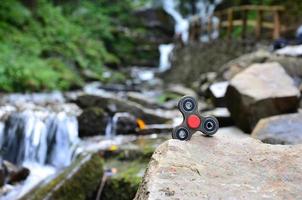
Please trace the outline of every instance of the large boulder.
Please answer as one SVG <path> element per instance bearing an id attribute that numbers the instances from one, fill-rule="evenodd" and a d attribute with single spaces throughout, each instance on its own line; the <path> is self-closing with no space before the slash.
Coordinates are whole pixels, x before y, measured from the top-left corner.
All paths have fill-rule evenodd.
<path id="1" fill-rule="evenodd" d="M 260 120 L 255 128 L 252 133 L 252 137 L 259 139 L 264 142 L 266 143 L 275 144 L 301 144 L 302 142 L 302 113 L 297 113 L 295 114 L 290 114 L 275 116 L 267 118 Z"/>
<path id="2" fill-rule="evenodd" d="M 169 140 L 158 147 L 152 157 L 145 175 L 134 200 L 169 199 L 195 200 L 208 199 L 272 199 L 276 200 L 281 199 L 302 199 L 302 188 L 298 186 L 301 184 L 302 176 L 302 145 L 288 146 L 264 144 L 257 140 L 250 138 L 241 139 L 230 137 L 226 135 L 218 134 L 213 137 L 205 137 L 195 134 L 190 141 L 185 142 L 177 140 Z"/>
<path id="3" fill-rule="evenodd" d="M 293 79 L 287 74 L 280 64 L 276 63 L 266 63 L 264 64 L 254 64 L 237 75 L 231 80 L 226 93 L 226 98 L 227 106 L 235 122 L 240 128 L 246 132 L 251 132 L 258 121 L 262 118 L 275 115 L 294 112 L 298 109 L 300 93 L 296 86 L 295 88 Z"/>

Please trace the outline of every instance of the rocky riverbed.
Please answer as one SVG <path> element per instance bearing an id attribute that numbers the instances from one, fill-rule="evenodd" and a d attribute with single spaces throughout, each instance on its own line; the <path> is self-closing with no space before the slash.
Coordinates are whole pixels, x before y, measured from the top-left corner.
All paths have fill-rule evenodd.
<path id="1" fill-rule="evenodd" d="M 301 191 L 295 189 L 295 182 L 299 181 L 299 155 L 299 146 L 273 146 L 277 144 L 301 144 L 300 101 L 300 77 L 299 70 L 294 68 L 300 61 L 299 57 L 278 56 L 264 49 L 238 58 L 222 66 L 220 71 L 208 71 L 200 75 L 191 88 L 185 86 L 181 83 L 176 84 L 163 81 L 154 69 L 142 68 L 138 76 L 137 67 L 128 72 L 132 78 L 127 85 L 120 84 L 106 85 L 96 82 L 88 84 L 79 91 L 27 94 L 11 94 L 1 96 L 1 146 L 3 158 L 0 177 L 2 186 L 1 192 L 3 199 L 47 199 L 133 199 L 136 194 L 136 199 L 173 198 L 186 199 L 219 198 L 222 193 L 216 191 L 216 186 L 223 190 L 223 194 L 231 197 L 244 199 L 243 191 L 248 188 L 255 200 L 263 198 L 298 197 Z M 197 98 L 201 114 L 213 115 L 218 118 L 221 128 L 215 137 L 204 137 L 198 132 L 190 142 L 165 141 L 170 139 L 171 129 L 182 121 L 182 117 L 177 108 L 178 99 L 186 94 Z M 152 74 L 153 78 L 145 80 L 143 73 Z M 286 155 L 293 161 L 281 164 Z M 289 177 L 277 188 L 283 176 Z M 272 170 L 269 166 L 273 166 L 285 170 Z M 260 176 L 262 170 L 266 171 L 267 177 Z M 230 167 L 239 162 L 240 168 Z M 253 172 L 243 176 L 243 171 Z M 286 188 L 289 193 L 279 193 Z M 271 177 L 279 177 L 274 183 Z M 152 158 L 153 151 L 159 146 Z M 258 186 L 259 181 L 264 184 Z M 73 192 L 76 187 L 78 192 Z M 189 180 L 190 184 L 184 184 Z"/>

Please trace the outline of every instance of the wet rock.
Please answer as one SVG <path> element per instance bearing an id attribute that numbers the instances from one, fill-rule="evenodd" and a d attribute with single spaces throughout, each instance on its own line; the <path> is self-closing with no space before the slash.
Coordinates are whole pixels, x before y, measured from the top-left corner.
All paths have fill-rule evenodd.
<path id="1" fill-rule="evenodd" d="M 12 184 L 14 184 L 24 180 L 29 176 L 30 172 L 30 170 L 28 168 L 24 167 L 18 167 L 11 163 L 7 161 L 4 161 L 3 164 L 5 166 L 7 173 L 7 183 Z"/>
<path id="2" fill-rule="evenodd" d="M 174 25 L 175 23 L 172 17 L 168 14 L 161 8 L 146 8 L 136 11 L 135 15 L 140 19 L 141 24 L 146 27 L 154 30 L 155 29 L 161 30 L 164 33 L 169 36 L 173 37 L 174 33 Z M 164 41 L 166 42 L 162 42 L 160 43 L 165 43 L 169 41 Z"/>
<path id="3" fill-rule="evenodd" d="M 0 173 L 0 187 L 1 187 L 5 184 L 6 176 L 6 171 L 3 165 L 4 164 L 1 164 Z"/>
<path id="4" fill-rule="evenodd" d="M 215 109 L 204 112 L 201 113 L 206 116 L 209 115 L 215 116 L 219 122 L 219 126 L 222 127 L 230 126 L 234 125 L 234 122 L 232 118 L 231 117 L 230 113 L 227 108 L 223 108 L 222 107 L 218 108 L 215 108 Z"/>
<path id="5" fill-rule="evenodd" d="M 105 169 L 108 176 L 102 192 L 100 199 L 105 200 L 128 200 L 134 198 L 137 190 L 144 174 L 145 170 L 152 155 L 156 147 L 160 144 L 167 139 L 167 137 L 141 136 L 135 141 L 131 143 L 125 144 L 120 146 L 118 150 L 112 153 L 109 157 L 107 155 L 105 162 Z"/>
<path id="6" fill-rule="evenodd" d="M 29 176 L 30 172 L 30 171 L 28 168 L 24 167 L 19 167 L 8 161 L 4 160 L 5 161 L 1 161 L 0 174 L 0 187 L 7 183 L 10 184 L 14 184 L 23 181 Z"/>
<path id="7" fill-rule="evenodd" d="M 256 138 L 262 141 L 263 142 L 273 144 L 301 144 L 302 142 L 302 113 L 295 113 L 297 114 L 292 114 L 282 115 L 271 117 L 260 120 L 255 128 L 252 133 L 252 137 Z"/>
<path id="8" fill-rule="evenodd" d="M 110 112 L 116 113 L 117 112 L 127 112 L 133 115 L 137 118 L 140 118 L 148 124 L 151 124 L 164 123 L 172 119 L 171 118 L 167 112 L 166 116 L 164 111 L 160 109 L 149 109 L 142 106 L 136 103 L 125 100 L 127 99 L 122 99 L 117 97 L 109 96 L 84 95 L 81 96 L 76 99 L 76 102 L 79 106 L 83 108 L 92 107 L 98 107 Z"/>
<path id="9" fill-rule="evenodd" d="M 225 107 L 225 96 L 228 85 L 229 84 L 228 81 L 223 81 L 225 82 L 218 82 L 211 84 L 209 88 L 210 96 L 211 99 L 213 103 L 216 107 Z"/>
<path id="10" fill-rule="evenodd" d="M 116 128 L 116 134 L 121 134 L 123 135 L 128 134 L 132 134 L 136 133 L 137 125 L 136 118 L 134 116 L 127 113 L 126 115 L 121 115 L 123 116 L 118 117 L 118 119 L 115 126 Z"/>
<path id="11" fill-rule="evenodd" d="M 218 134 L 213 137 L 205 137 L 195 134 L 190 141 L 184 142 L 177 140 L 169 140 L 158 147 L 152 157 L 145 175 L 136 195 L 135 200 L 161 199 L 161 200 L 170 199 L 199 199 L 248 199 L 291 199 L 302 199 L 302 188 L 296 186 L 300 184 L 302 177 L 302 146 L 285 146 L 264 144 L 257 140 L 251 138 L 239 139 Z"/>
<path id="12" fill-rule="evenodd" d="M 299 104 L 300 91 L 294 86 L 294 81 L 287 74 L 280 64 L 276 63 L 266 63 L 264 64 L 255 64 L 238 74 L 232 79 L 226 93 L 226 98 L 227 106 L 235 122 L 240 128 L 246 132 L 251 132 L 254 127 L 259 120 L 266 117 L 280 114 L 296 112 Z"/>
<path id="13" fill-rule="evenodd" d="M 108 120 L 108 115 L 102 108 L 96 107 L 91 107 L 84 109 L 82 113 L 78 118 L 79 128 L 79 136 L 82 137 L 92 136 L 101 134 L 105 134 L 106 124 L 107 126 Z"/>

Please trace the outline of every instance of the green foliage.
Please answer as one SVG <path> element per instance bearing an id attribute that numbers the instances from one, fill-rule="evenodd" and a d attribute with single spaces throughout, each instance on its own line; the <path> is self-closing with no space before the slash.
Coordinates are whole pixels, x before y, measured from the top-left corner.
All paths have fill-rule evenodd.
<path id="1" fill-rule="evenodd" d="M 110 161 L 114 163 L 114 164 L 110 163 L 113 165 L 118 166 L 117 168 L 118 172 L 107 180 L 102 193 L 101 199 L 108 200 L 115 200 L 117 199 L 122 200 L 126 200 L 133 199 L 134 198 L 140 183 L 142 180 L 142 175 L 141 177 L 142 170 L 144 171 L 147 165 L 148 160 L 138 160 L 136 161 Z"/>
<path id="2" fill-rule="evenodd" d="M 89 71 L 93 75 L 94 79 L 98 79 L 102 81 L 122 81 L 126 78 L 120 73 L 112 72 L 112 77 L 104 77 L 102 72 L 107 71 L 105 65 L 118 65 L 125 62 L 135 55 L 133 52 L 136 46 L 132 33 L 142 31 L 138 28 L 135 28 L 135 18 L 132 17 L 133 9 L 140 4 L 143 0 L 137 1 L 127 0 L 123 1 L 107 0 L 68 2 L 56 6 L 49 0 L 37 0 L 37 5 L 33 11 L 25 7 L 20 0 L 3 0 L 0 5 L 0 90 L 9 92 L 18 91 L 34 91 L 59 89 L 66 90 L 72 88 L 81 86 L 86 78 L 85 72 Z"/>

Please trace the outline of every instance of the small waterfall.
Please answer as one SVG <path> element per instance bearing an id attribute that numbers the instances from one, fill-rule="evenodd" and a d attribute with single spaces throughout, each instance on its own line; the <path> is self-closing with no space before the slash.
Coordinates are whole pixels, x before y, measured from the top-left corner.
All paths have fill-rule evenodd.
<path id="1" fill-rule="evenodd" d="M 159 71 L 162 72 L 163 72 L 167 70 L 171 67 L 171 64 L 169 60 L 169 57 L 174 48 L 174 44 L 161 44 L 159 47 L 160 54 L 160 58 Z"/>
<path id="2" fill-rule="evenodd" d="M 17 199 L 29 191 L 43 180 L 53 174 L 59 169 L 66 167 L 70 165 L 74 157 L 78 152 L 77 147 L 80 141 L 78 137 L 78 126 L 77 117 L 82 111 L 74 104 L 69 104 L 64 102 L 63 94 L 57 93 L 53 93 L 48 96 L 47 94 L 15 94 L 2 97 L 0 105 L 0 140 L 1 156 L 5 159 L 17 165 L 29 168 L 30 174 L 28 178 L 21 184 L 15 185 L 12 190 L 0 199 Z"/>
<path id="3" fill-rule="evenodd" d="M 186 44 L 189 42 L 189 34 L 190 18 L 192 17 L 192 13 L 184 17 L 180 12 L 177 7 L 179 6 L 179 0 L 162 0 L 162 4 L 165 11 L 171 16 L 172 16 L 175 21 L 175 35 L 180 37 L 183 43 Z M 222 2 L 222 0 L 216 0 L 212 3 L 208 0 L 197 0 L 195 5 L 197 12 L 197 14 L 200 20 L 202 27 L 207 27 L 209 17 L 213 15 L 216 6 Z M 163 72 L 169 69 L 171 65 L 169 58 L 174 48 L 174 44 L 161 44 L 159 47 L 160 54 L 159 71 Z M 219 33 L 218 29 L 219 19 L 216 17 L 212 17 L 211 22 L 213 29 L 212 33 L 203 32 L 200 37 L 200 42 L 208 42 L 212 39 L 216 39 L 219 37 Z"/>
<path id="4" fill-rule="evenodd" d="M 122 117 L 129 118 L 133 118 L 133 116 L 126 112 L 117 112 L 119 113 L 115 113 L 112 118 L 108 121 L 108 123 L 106 127 L 105 133 L 105 137 L 108 139 L 112 139 L 114 137 L 118 134 L 117 130 L 117 126 L 120 118 L 124 118 Z"/>
<path id="5" fill-rule="evenodd" d="M 43 165 L 49 164 L 57 168 L 65 167 L 70 165 L 77 142 L 79 141 L 78 136 L 78 125 L 76 116 L 70 116 L 63 112 L 58 113 L 47 111 L 42 111 L 24 110 L 26 111 L 12 113 L 5 122 L 1 134 L 0 132 L 2 144 L 0 148 L 4 150 L 3 158 L 18 165 L 21 165 L 26 162 L 31 162 Z"/>
<path id="6" fill-rule="evenodd" d="M 214 39 L 217 39 L 219 36 L 219 32 L 218 28 L 219 22 L 219 18 L 213 16 L 215 9 L 223 0 L 215 0 L 212 2 L 208 0 L 200 0 L 196 3 L 197 15 L 198 15 L 200 19 L 200 23 L 202 26 L 203 27 L 207 27 L 207 26 L 209 22 L 209 19 L 212 15 L 211 21 L 212 27 L 213 27 L 211 32 L 204 31 L 203 29 L 200 31 L 203 31 L 200 37 L 200 41 L 206 43 Z"/>
<path id="7" fill-rule="evenodd" d="M 183 17 L 177 9 L 178 4 L 176 0 L 164 0 L 163 3 L 163 7 L 166 12 L 172 16 L 175 21 L 175 35 L 180 35 L 181 38 L 184 43 L 187 43 L 189 38 L 189 20 Z"/>

